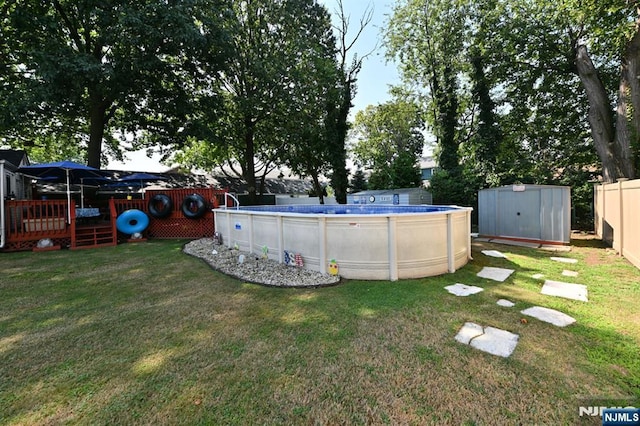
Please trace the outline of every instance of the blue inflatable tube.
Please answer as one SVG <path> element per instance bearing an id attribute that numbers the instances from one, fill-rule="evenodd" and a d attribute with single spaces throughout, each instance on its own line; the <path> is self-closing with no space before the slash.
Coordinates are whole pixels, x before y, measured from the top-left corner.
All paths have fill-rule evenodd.
<path id="1" fill-rule="evenodd" d="M 141 233 L 149 226 L 149 218 L 143 211 L 136 209 L 131 209 L 125 211 L 118 216 L 116 222 L 116 226 L 119 231 L 125 234 Z"/>

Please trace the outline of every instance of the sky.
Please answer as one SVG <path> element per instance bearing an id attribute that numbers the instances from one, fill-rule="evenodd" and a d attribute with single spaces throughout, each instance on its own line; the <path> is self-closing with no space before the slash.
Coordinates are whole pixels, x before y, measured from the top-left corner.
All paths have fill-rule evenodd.
<path id="1" fill-rule="evenodd" d="M 353 49 L 358 56 L 369 55 L 364 59 L 362 68 L 358 76 L 356 96 L 353 101 L 353 107 L 351 111 L 351 119 L 359 111 L 364 109 L 369 105 L 376 105 L 388 101 L 390 97 L 388 89 L 390 85 L 399 84 L 399 75 L 395 64 L 386 62 L 380 33 L 388 16 L 392 10 L 393 0 L 343 0 L 344 13 L 349 19 L 349 33 L 352 39 L 359 27 L 360 18 L 364 15 L 368 7 L 373 10 L 372 20 L 361 35 Z M 149 159 L 143 150 L 125 154 L 128 159 L 123 162 L 111 161 L 106 168 L 110 169 L 155 172 L 167 171 L 170 167 L 159 162 L 159 155 Z M 334 20 L 336 26 L 338 0 L 318 0 L 326 5 Z"/>

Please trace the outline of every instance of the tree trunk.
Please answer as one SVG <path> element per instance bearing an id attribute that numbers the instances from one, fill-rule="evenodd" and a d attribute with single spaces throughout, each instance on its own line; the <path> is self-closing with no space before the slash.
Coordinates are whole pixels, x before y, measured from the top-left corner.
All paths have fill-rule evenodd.
<path id="1" fill-rule="evenodd" d="M 607 182 L 614 182 L 620 175 L 615 160 L 613 118 L 609 100 L 605 88 L 593 63 L 587 51 L 586 46 L 581 45 L 577 48 L 576 55 L 576 66 L 579 77 L 586 92 L 589 103 L 589 109 L 588 118 L 595 147 L 602 164 L 603 181 Z"/>
<path id="2" fill-rule="evenodd" d="M 312 177 L 313 185 L 315 193 L 318 194 L 319 200 L 319 204 L 324 204 L 324 200 L 323 189 L 319 181 L 319 178 L 317 173 L 313 173 L 311 177 Z"/>
<path id="3" fill-rule="evenodd" d="M 640 30 L 638 30 L 627 46 L 621 67 L 621 76 L 618 97 L 618 104 L 617 108 L 615 148 L 619 153 L 621 161 L 622 177 L 635 178 L 637 165 L 634 156 L 634 147 L 637 155 L 640 148 Z"/>
<path id="4" fill-rule="evenodd" d="M 345 142 L 348 131 L 348 115 L 351 107 L 352 95 L 352 82 L 347 80 L 344 86 L 344 90 L 338 112 L 335 136 L 336 137 L 334 149 L 331 155 L 332 171 L 331 183 L 335 194 L 336 202 L 340 204 L 346 204 L 347 200 L 348 176 L 348 172 L 346 166 L 346 155 Z"/>
<path id="5" fill-rule="evenodd" d="M 106 117 L 107 103 L 96 94 L 90 92 L 90 128 L 89 141 L 87 149 L 87 166 L 100 169 L 101 165 L 101 159 L 102 145 L 107 118 Z"/>
<path id="6" fill-rule="evenodd" d="M 436 133 L 440 150 L 438 161 L 439 167 L 451 173 L 453 173 L 459 169 L 459 165 L 458 144 L 456 136 L 456 127 L 458 123 L 458 107 L 459 103 L 456 88 L 455 76 L 450 65 L 445 65 L 440 76 L 434 72 L 431 76 L 431 81 L 432 95 L 435 101 L 435 108 L 437 112 L 437 116 L 435 126 Z M 442 86 L 439 80 L 442 79 Z"/>
<path id="7" fill-rule="evenodd" d="M 245 117 L 245 138 L 244 165 L 243 170 L 244 174 L 244 178 L 247 184 L 248 190 L 248 201 L 250 205 L 256 204 L 257 200 L 256 180 L 255 173 L 255 149 L 254 142 L 255 124 L 250 117 Z"/>
<path id="8" fill-rule="evenodd" d="M 634 178 L 633 156 L 631 151 L 630 136 L 626 114 L 629 108 L 628 92 L 629 88 L 628 76 L 625 68 L 629 69 L 627 60 L 623 60 L 623 63 L 617 112 L 616 128 L 614 125 L 614 116 L 605 88 L 585 46 L 581 45 L 576 50 L 576 67 L 589 101 L 589 113 L 588 118 L 595 147 L 602 164 L 602 173 L 604 182 L 614 182 L 621 177 Z M 631 48 L 633 43 L 634 38 L 628 47 Z M 637 58 L 635 65 L 637 71 Z"/>

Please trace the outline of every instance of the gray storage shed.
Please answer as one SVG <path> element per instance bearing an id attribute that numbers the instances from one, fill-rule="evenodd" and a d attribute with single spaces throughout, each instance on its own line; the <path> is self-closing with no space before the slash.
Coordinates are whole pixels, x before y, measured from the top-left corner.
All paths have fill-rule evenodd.
<path id="1" fill-rule="evenodd" d="M 432 197 L 431 193 L 423 188 L 406 188 L 383 190 L 367 190 L 347 195 L 347 204 L 376 204 L 409 205 L 432 204 Z"/>
<path id="2" fill-rule="evenodd" d="M 570 187 L 566 186 L 536 185 L 512 185 L 481 190 L 478 194 L 478 204 L 479 234 L 484 237 L 499 237 L 513 239 L 539 241 L 543 243 L 559 243 L 566 244 L 570 243 L 571 221 L 571 210 Z"/>

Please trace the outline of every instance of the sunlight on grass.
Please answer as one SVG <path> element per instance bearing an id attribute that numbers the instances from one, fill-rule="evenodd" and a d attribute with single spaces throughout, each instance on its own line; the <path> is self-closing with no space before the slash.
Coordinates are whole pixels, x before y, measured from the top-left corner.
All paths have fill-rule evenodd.
<path id="1" fill-rule="evenodd" d="M 21 342 L 25 337 L 25 333 L 19 333 L 14 335 L 2 338 L 0 338 L 0 354 L 15 348 L 15 346 Z"/>
<path id="2" fill-rule="evenodd" d="M 313 321 L 323 322 L 329 319 L 328 315 L 321 314 L 317 312 L 313 313 L 305 309 L 291 306 L 288 311 L 280 317 L 281 321 L 287 324 L 300 324 Z"/>
<path id="3" fill-rule="evenodd" d="M 376 312 L 374 309 L 368 308 L 363 308 L 365 307 L 358 309 L 358 315 L 367 318 L 372 318 L 376 317 Z"/>
<path id="4" fill-rule="evenodd" d="M 135 362 L 131 370 L 137 375 L 144 375 L 154 373 L 165 365 L 169 358 L 173 355 L 173 351 L 163 350 L 143 357 L 143 358 Z"/>
<path id="5" fill-rule="evenodd" d="M 303 293 L 305 294 L 301 294 L 293 296 L 292 299 L 297 301 L 306 302 L 310 302 L 315 300 L 319 297 L 317 293 Z"/>
<path id="6" fill-rule="evenodd" d="M 576 424 L 578 396 L 640 395 L 640 331 L 637 304 L 631 303 L 640 297 L 640 272 L 618 256 L 609 256 L 603 248 L 576 247 L 568 256 L 579 259 L 575 281 L 589 286 L 588 304 L 539 294 L 543 282 L 529 277 L 540 272 L 548 279 L 569 281 L 560 275 L 566 267 L 548 260 L 551 254 L 531 249 L 488 244 L 474 245 L 474 260 L 454 274 L 394 283 L 344 280 L 339 286 L 316 289 L 269 288 L 243 282 L 212 271 L 206 264 L 181 253 L 182 241 L 150 241 L 143 246 L 122 245 L 105 249 L 37 253 L 4 253 L 0 254 L 0 381 L 0 424 L 562 424 Z M 454 341 L 454 335 L 467 320 L 519 333 L 519 344 L 510 359 L 495 357 Z M 523 324 L 520 310 L 532 305 L 550 307 L 574 316 L 578 323 L 562 329 L 532 318 Z M 475 275 L 484 266 L 510 267 L 517 272 L 505 283 L 490 282 Z M 483 287 L 485 291 L 467 298 L 454 297 L 442 288 L 456 282 Z M 500 249 L 509 259 L 488 259 L 480 249 Z M 495 305 L 499 297 L 517 302 L 513 309 Z"/>

